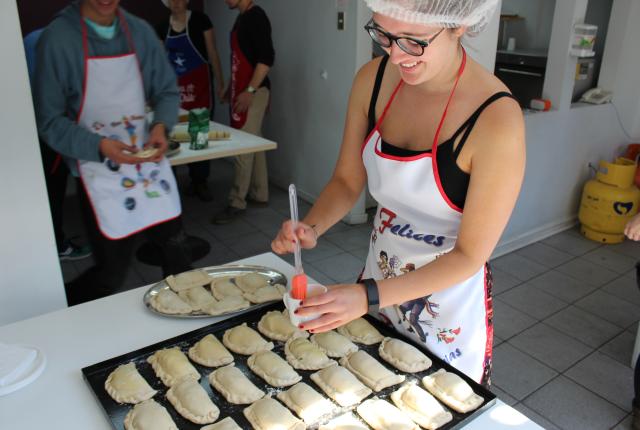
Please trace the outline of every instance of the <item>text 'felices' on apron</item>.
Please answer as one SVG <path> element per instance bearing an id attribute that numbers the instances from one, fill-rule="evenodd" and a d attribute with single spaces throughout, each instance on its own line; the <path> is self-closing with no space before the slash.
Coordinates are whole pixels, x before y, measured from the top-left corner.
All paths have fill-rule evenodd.
<path id="1" fill-rule="evenodd" d="M 231 55 L 231 73 L 230 96 L 230 124 L 233 128 L 240 129 L 243 127 L 247 119 L 247 111 L 239 113 L 235 112 L 234 108 L 238 95 L 244 91 L 248 87 L 254 72 L 254 67 L 245 56 L 240 47 L 237 31 L 237 26 L 234 25 L 230 35 Z"/>
<path id="2" fill-rule="evenodd" d="M 104 236 L 113 240 L 125 238 L 153 226 L 178 217 L 181 212 L 180 201 L 175 179 L 168 161 L 164 157 L 159 163 L 145 162 L 138 164 L 118 164 L 109 159 L 99 162 L 79 160 L 78 165 L 81 179 L 95 215 L 98 227 Z M 145 96 L 140 65 L 130 33 L 122 13 L 118 9 L 118 18 L 129 45 L 130 53 L 113 56 L 89 56 L 87 25 L 81 16 L 82 37 L 84 56 L 84 91 L 77 123 L 86 129 L 101 136 L 133 145 L 141 149 L 147 140 L 147 124 L 145 112 Z"/>
<path id="3" fill-rule="evenodd" d="M 212 105 L 211 92 L 211 80 L 208 62 L 202 56 L 194 45 L 189 36 L 189 24 L 191 12 L 187 10 L 186 25 L 183 33 L 171 36 L 171 17 L 165 41 L 165 47 L 167 51 L 170 63 L 173 67 L 178 77 L 178 82 L 181 104 L 181 108 L 188 111 L 197 108 L 204 108 L 211 109 Z"/>
<path id="4" fill-rule="evenodd" d="M 381 136 L 379 129 L 390 106 L 403 81 L 398 84 L 375 127 L 362 146 L 362 157 L 367 173 L 369 190 L 378 203 L 367 260 L 362 277 L 380 279 L 395 277 L 420 268 L 453 249 L 461 223 L 462 211 L 449 200 L 443 190 L 437 168 L 436 156 L 439 136 L 452 98 L 466 63 L 466 52 L 463 59 L 454 85 L 434 138 L 431 152 L 409 157 L 397 157 L 383 153 L 380 148 Z M 484 382 L 491 367 L 492 317 L 489 287 L 485 283 L 485 266 L 470 278 L 444 290 L 399 305 L 380 309 L 380 316 L 400 332 L 424 344 L 432 352 L 477 381 Z"/>

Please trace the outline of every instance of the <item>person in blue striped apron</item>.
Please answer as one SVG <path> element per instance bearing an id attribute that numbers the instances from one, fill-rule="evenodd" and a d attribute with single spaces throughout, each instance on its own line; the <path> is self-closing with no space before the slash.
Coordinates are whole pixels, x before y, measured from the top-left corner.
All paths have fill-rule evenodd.
<path id="1" fill-rule="evenodd" d="M 366 186 L 377 203 L 364 271 L 357 283 L 331 286 L 327 293 L 306 299 L 298 313 L 323 315 L 301 327 L 315 333 L 333 329 L 370 311 L 480 383 L 490 385 L 493 337 L 490 267 L 486 264 L 507 223 L 521 187 L 525 166 L 524 123 L 520 108 L 503 83 L 467 55 L 460 38 L 478 34 L 495 14 L 497 0 L 365 0 L 374 14 L 364 29 L 387 54 L 364 65 L 355 77 L 350 96 L 342 145 L 335 172 L 302 223 L 294 230 L 287 220 L 271 245 L 276 253 L 291 252 L 293 239 L 297 237 L 305 249 L 315 247 L 320 236 L 349 212 Z"/>

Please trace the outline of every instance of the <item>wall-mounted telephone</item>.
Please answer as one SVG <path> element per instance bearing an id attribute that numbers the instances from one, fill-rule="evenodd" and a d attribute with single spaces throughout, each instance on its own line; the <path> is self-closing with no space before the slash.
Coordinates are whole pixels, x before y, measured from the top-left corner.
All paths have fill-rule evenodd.
<path id="1" fill-rule="evenodd" d="M 600 104 L 607 103 L 612 101 L 612 96 L 613 96 L 612 92 L 604 90 L 600 88 L 592 88 L 584 93 L 579 101 L 594 104 Z"/>

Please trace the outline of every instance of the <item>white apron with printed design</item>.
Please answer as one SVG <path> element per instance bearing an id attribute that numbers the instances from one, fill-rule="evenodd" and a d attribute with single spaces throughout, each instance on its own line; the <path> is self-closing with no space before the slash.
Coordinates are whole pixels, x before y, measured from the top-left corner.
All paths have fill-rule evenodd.
<path id="1" fill-rule="evenodd" d="M 79 160 L 79 173 L 96 217 L 98 227 L 104 236 L 110 239 L 121 239 L 179 216 L 181 212 L 179 196 L 173 172 L 167 159 L 163 158 L 159 163 L 146 162 L 134 165 L 127 164 L 119 165 L 107 159 L 102 162 Z M 81 110 L 78 117 L 78 124 L 96 134 L 142 148 L 147 139 L 147 128 L 144 89 L 138 62 L 124 18 L 119 14 L 121 24 L 129 40 L 131 52 L 124 55 L 108 57 L 90 57 L 88 53 L 86 24 L 82 19 L 83 41 L 85 56 L 85 88 Z"/>
<path id="2" fill-rule="evenodd" d="M 369 191 L 378 203 L 366 264 L 362 277 L 378 280 L 398 276 L 428 264 L 454 247 L 462 216 L 461 210 L 451 203 L 442 190 L 435 161 L 437 145 L 433 145 L 433 152 L 410 157 L 394 157 L 381 152 L 379 126 L 384 118 L 384 114 L 362 147 L 362 157 L 367 173 Z M 380 309 L 380 316 L 402 333 L 425 345 L 429 350 L 478 382 L 486 380 L 485 369 L 490 369 L 492 335 L 490 298 L 485 283 L 485 267 L 481 267 L 472 277 L 461 283 L 426 297 L 422 297 L 400 305 Z"/>

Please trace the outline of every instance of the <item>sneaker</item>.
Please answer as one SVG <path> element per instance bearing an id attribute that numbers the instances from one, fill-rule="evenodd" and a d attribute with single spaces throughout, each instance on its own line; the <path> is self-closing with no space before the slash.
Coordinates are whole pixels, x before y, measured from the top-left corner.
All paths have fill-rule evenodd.
<path id="1" fill-rule="evenodd" d="M 201 201 L 205 202 L 209 202 L 213 200 L 213 196 L 206 182 L 202 183 L 191 183 L 189 187 L 185 190 L 184 194 L 188 196 L 197 196 Z"/>
<path id="2" fill-rule="evenodd" d="M 58 253 L 60 261 L 71 261 L 83 259 L 88 257 L 92 254 L 90 246 L 78 246 L 74 244 L 70 241 L 65 241 L 63 244 L 63 251 Z"/>
<path id="3" fill-rule="evenodd" d="M 215 224 L 227 224 L 232 222 L 238 218 L 241 214 L 245 212 L 245 209 L 241 209 L 230 206 L 227 206 L 223 211 L 214 216 L 212 223 Z"/>

